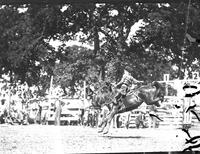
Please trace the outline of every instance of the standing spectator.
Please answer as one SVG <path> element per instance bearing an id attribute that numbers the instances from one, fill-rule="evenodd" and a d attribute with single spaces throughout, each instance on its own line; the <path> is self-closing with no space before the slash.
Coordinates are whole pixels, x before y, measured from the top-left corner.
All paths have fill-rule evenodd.
<path id="1" fill-rule="evenodd" d="M 39 101 L 38 104 L 38 111 L 37 116 L 39 125 L 40 124 L 42 124 L 42 107 Z"/>
<path id="2" fill-rule="evenodd" d="M 142 128 L 146 128 L 145 122 L 146 120 L 145 113 L 141 111 L 137 117 L 136 118 L 136 128 L 140 128 L 138 127 L 142 126 Z"/>
<path id="3" fill-rule="evenodd" d="M 80 120 L 79 124 L 82 126 L 84 123 L 84 109 L 81 109 L 80 112 L 80 116 L 79 114 Z"/>
<path id="4" fill-rule="evenodd" d="M 6 100 L 5 99 L 1 99 L 1 100 L 0 104 L 1 102 L 0 107 L 0 123 L 5 123 L 6 121 L 7 113 L 6 104 Z"/>
<path id="5" fill-rule="evenodd" d="M 116 124 L 117 128 L 120 128 L 120 114 L 116 115 Z"/>

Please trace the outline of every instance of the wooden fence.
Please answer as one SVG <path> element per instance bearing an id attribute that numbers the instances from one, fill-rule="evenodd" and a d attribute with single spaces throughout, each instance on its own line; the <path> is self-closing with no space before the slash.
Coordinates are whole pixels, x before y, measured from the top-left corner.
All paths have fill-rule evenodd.
<path id="1" fill-rule="evenodd" d="M 190 125 L 193 127 L 200 127 L 200 122 L 196 116 L 190 111 L 189 110 L 186 114 L 186 111 L 191 104 L 192 106 L 193 100 L 190 98 L 186 98 L 170 97 L 166 97 L 162 108 L 157 108 L 156 106 L 156 111 L 151 111 L 151 106 L 142 107 L 132 111 L 125 115 L 121 114 L 122 127 L 124 127 L 128 125 L 129 128 L 133 128 L 136 127 L 137 120 L 135 119 L 142 113 L 142 111 L 145 116 L 145 122 L 144 122 L 147 127 L 157 127 L 155 126 L 162 127 L 170 127 L 181 128 L 186 124 Z M 194 110 L 196 114 L 200 117 L 200 103 L 197 102 Z M 159 117 L 161 120 L 155 117 L 152 118 L 149 114 L 149 113 L 153 114 Z"/>

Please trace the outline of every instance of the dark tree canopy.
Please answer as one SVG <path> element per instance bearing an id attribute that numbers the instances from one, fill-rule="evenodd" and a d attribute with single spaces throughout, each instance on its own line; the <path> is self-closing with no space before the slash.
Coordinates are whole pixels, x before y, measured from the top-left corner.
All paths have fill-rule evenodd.
<path id="1" fill-rule="evenodd" d="M 96 83 L 102 80 L 107 80 L 113 82 L 117 82 L 121 78 L 124 66 L 128 65 L 134 69 L 132 73 L 135 78 L 149 82 L 155 80 L 162 80 L 165 73 L 170 73 L 171 78 L 183 78 L 184 71 L 198 71 L 200 54 L 198 44 L 189 42 L 185 37 L 185 31 L 197 38 L 200 37 L 200 32 L 199 28 L 200 24 L 200 4 L 193 0 L 189 8 L 189 15 L 187 18 L 188 10 L 188 3 L 122 3 L 103 3 L 99 4 L 91 3 L 86 5 L 82 3 L 38 5 L 36 4 L 2 6 L 0 9 L 0 75 L 9 74 L 12 78 L 13 82 L 19 80 L 22 82 L 26 82 L 30 85 L 35 85 L 44 91 L 49 88 L 50 78 L 54 76 L 54 84 L 59 85 L 64 89 L 69 88 L 73 96 L 85 80 L 89 84 Z M 92 50 L 77 45 L 73 46 L 68 46 L 68 40 L 79 40 L 79 42 L 86 43 L 92 46 Z M 131 37 L 132 27 L 132 26 L 141 20 L 143 24 Z M 57 49 L 49 43 L 53 40 L 58 40 L 63 43 Z"/>

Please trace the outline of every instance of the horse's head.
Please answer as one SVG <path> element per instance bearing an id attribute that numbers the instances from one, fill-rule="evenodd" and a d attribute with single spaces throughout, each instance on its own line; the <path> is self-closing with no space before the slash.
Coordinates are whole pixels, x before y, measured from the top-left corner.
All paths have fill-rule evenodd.
<path id="1" fill-rule="evenodd" d="M 93 88 L 92 90 L 90 86 L 86 87 L 86 98 L 90 100 L 91 100 L 91 105 L 92 105 L 91 107 L 98 109 L 100 109 L 103 103 L 104 103 L 103 94 L 105 93 L 104 90 L 105 92 L 105 87 L 101 85 L 102 86 L 95 86 L 95 87 L 94 91 Z"/>
<path id="2" fill-rule="evenodd" d="M 112 88 L 112 84 L 108 82 L 103 82 L 97 87 L 99 88 L 95 88 L 97 89 L 93 91 L 89 86 L 86 89 L 86 94 L 87 98 L 90 97 L 88 98 L 92 100 L 91 102 L 93 107 L 96 108 L 100 108 L 107 103 L 109 103 L 111 100 L 110 93 L 111 95 Z"/>

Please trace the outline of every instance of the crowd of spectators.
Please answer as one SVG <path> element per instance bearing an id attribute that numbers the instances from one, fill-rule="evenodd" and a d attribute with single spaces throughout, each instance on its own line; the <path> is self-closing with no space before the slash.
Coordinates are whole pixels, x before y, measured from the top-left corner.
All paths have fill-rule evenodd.
<path id="1" fill-rule="evenodd" d="M 1 82 L 0 85 L 0 123 L 8 123 L 12 124 L 16 123 L 21 124 L 27 124 L 28 122 L 28 117 L 31 112 L 30 113 L 30 109 L 28 103 L 30 99 L 36 97 L 35 93 L 33 88 L 29 88 L 26 83 L 24 84 L 14 83 L 16 84 L 10 85 L 9 83 L 5 82 Z"/>

